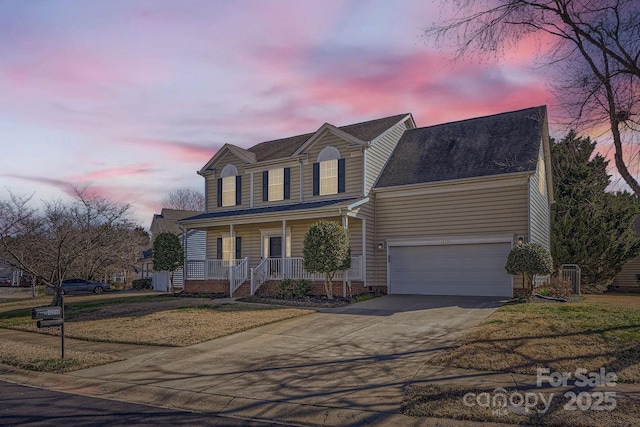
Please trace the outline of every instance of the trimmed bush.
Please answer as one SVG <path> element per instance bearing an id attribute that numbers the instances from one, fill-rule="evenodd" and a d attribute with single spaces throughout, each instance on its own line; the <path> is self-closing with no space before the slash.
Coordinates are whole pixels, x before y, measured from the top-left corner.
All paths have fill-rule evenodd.
<path id="1" fill-rule="evenodd" d="M 133 285 L 133 289 L 140 290 L 151 290 L 153 287 L 151 278 L 146 278 L 142 279 L 139 279 L 133 280 L 132 285 Z"/>
<path id="2" fill-rule="evenodd" d="M 553 270 L 553 260 L 548 250 L 536 243 L 528 243 L 513 247 L 509 254 L 505 268 L 508 273 L 512 275 L 522 274 L 524 278 L 529 299 L 532 293 L 534 284 L 534 276 L 551 274 Z"/>

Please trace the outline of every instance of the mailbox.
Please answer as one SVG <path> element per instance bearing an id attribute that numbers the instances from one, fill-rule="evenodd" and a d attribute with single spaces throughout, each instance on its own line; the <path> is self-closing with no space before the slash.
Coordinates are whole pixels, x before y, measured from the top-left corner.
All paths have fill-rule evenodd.
<path id="1" fill-rule="evenodd" d="M 50 327 L 63 325 L 64 321 L 61 319 L 55 319 L 53 320 L 41 320 L 37 321 L 37 327 L 40 328 Z"/>
<path id="2" fill-rule="evenodd" d="M 62 310 L 60 306 L 47 306 L 45 307 L 38 307 L 32 308 L 31 313 L 32 315 L 32 319 L 36 320 L 40 319 L 47 320 L 58 319 L 62 318 Z"/>

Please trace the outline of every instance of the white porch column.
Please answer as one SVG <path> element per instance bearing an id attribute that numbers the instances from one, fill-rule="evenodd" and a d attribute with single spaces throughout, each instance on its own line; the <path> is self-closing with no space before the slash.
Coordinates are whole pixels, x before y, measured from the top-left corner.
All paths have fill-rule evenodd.
<path id="1" fill-rule="evenodd" d="M 347 270 L 343 271 L 343 297 L 346 298 L 347 296 Z M 348 216 L 343 214 L 342 219 L 342 227 L 346 230 L 348 230 Z"/>
<path id="2" fill-rule="evenodd" d="M 286 219 L 282 219 L 282 238 L 281 253 L 281 257 L 284 264 L 284 260 L 286 255 Z"/>
<path id="3" fill-rule="evenodd" d="M 234 225 L 230 223 L 230 249 L 231 253 L 230 256 L 230 260 L 235 260 L 235 246 L 234 229 Z M 228 274 L 230 290 L 230 298 L 232 295 L 231 289 L 233 285 L 233 267 L 235 263 L 233 262 L 229 262 L 229 267 Z"/>
<path id="4" fill-rule="evenodd" d="M 361 268 L 360 268 L 363 284 L 366 290 L 367 282 L 367 276 L 366 271 L 367 271 L 366 267 L 367 253 L 366 249 L 367 247 L 366 218 L 361 219 L 362 227 L 362 255 Z"/>
<path id="5" fill-rule="evenodd" d="M 281 252 L 281 260 L 282 278 L 285 279 L 289 277 L 289 268 L 287 262 L 285 258 L 286 254 L 286 221 L 284 218 L 282 221 L 282 229 Z"/>

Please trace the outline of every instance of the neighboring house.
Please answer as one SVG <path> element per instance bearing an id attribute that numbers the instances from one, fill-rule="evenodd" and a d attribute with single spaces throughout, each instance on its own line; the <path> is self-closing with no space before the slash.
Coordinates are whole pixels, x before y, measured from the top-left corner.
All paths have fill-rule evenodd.
<path id="1" fill-rule="evenodd" d="M 539 107 L 418 129 L 410 113 L 339 127 L 327 123 L 312 133 L 261 143 L 246 149 L 226 143 L 198 173 L 205 178 L 207 212 L 178 221 L 185 229 L 206 231 L 206 262 L 189 262 L 185 292 L 226 292 L 238 296 L 272 289 L 273 284 L 284 278 L 313 280 L 320 294 L 322 275 L 309 274 L 302 268 L 303 238 L 312 223 L 320 219 L 337 220 L 350 231 L 352 267 L 337 277 L 334 293 L 344 293 L 349 283 L 355 294 L 373 287 L 392 293 L 513 296 L 513 288 L 522 285 L 504 271 L 508 251 L 519 241 L 535 241 L 549 248 L 551 185 L 546 107 Z"/>
<path id="2" fill-rule="evenodd" d="M 616 275 L 611 286 L 612 289 L 618 291 L 640 291 L 640 281 L 637 276 L 640 275 L 640 255 L 628 261 L 623 267 L 620 273 Z M 636 237 L 640 237 L 640 216 L 636 216 L 632 226 L 635 233 Z"/>
<path id="3" fill-rule="evenodd" d="M 179 220 L 188 217 L 202 213 L 197 211 L 168 209 L 163 207 L 160 214 L 155 214 L 150 227 L 151 241 L 152 245 L 156 236 L 165 232 L 169 232 L 178 236 L 184 248 L 185 246 L 185 235 L 179 224 Z M 153 265 L 152 250 L 149 249 L 143 252 L 142 257 L 138 262 L 138 266 L 140 278 L 152 278 L 153 289 L 159 291 L 169 291 L 169 286 L 170 275 L 168 271 L 153 272 Z M 186 235 L 187 240 L 186 245 L 185 256 L 187 260 L 202 261 L 205 259 L 205 231 L 190 230 Z M 174 287 L 181 288 L 184 286 L 184 276 L 183 269 L 179 269 L 174 272 Z"/>

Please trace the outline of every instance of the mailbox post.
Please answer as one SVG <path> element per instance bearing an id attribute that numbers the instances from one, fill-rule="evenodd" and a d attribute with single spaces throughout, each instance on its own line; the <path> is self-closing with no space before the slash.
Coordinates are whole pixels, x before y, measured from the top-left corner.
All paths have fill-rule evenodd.
<path id="1" fill-rule="evenodd" d="M 64 294 L 60 294 L 60 298 L 61 306 L 54 306 L 34 307 L 31 311 L 33 320 L 37 320 L 37 328 L 60 326 L 61 334 L 61 358 L 64 359 Z"/>

